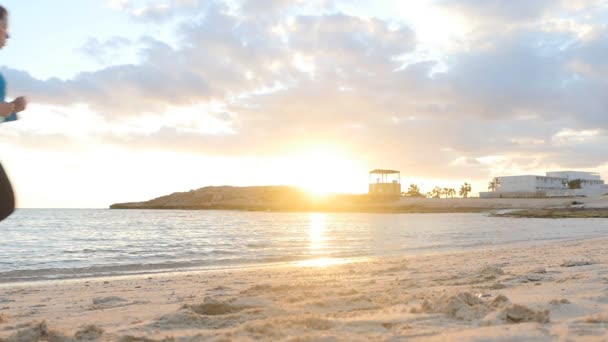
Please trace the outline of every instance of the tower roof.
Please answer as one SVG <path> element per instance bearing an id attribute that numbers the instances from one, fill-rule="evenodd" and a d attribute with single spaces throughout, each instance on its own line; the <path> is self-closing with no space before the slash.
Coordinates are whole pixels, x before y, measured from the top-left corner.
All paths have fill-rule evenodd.
<path id="1" fill-rule="evenodd" d="M 370 174 L 399 174 L 400 172 L 401 171 L 393 170 L 380 169 L 377 169 L 370 171 Z"/>

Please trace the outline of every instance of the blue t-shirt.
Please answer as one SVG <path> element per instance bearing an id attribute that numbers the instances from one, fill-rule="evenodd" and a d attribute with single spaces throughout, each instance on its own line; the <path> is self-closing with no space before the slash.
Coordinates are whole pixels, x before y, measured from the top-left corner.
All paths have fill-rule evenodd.
<path id="1" fill-rule="evenodd" d="M 0 72 L 0 101 L 3 102 L 5 101 L 6 91 L 6 82 L 2 74 Z M 13 113 L 7 117 L 0 116 L 0 123 L 5 122 L 13 121 L 17 120 L 17 118 L 16 113 Z"/>

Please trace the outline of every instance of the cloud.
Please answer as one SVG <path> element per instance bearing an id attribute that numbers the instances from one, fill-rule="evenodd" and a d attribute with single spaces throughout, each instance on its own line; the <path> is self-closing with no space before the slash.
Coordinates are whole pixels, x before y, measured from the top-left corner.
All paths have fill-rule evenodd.
<path id="1" fill-rule="evenodd" d="M 387 69 L 379 63 L 387 62 L 397 66 L 390 58 L 395 54 L 412 48 L 412 31 L 391 31 L 380 21 L 366 22 L 360 19 L 337 16 L 299 19 L 293 32 L 294 40 L 288 45 L 269 27 L 250 21 L 241 21 L 238 17 L 226 14 L 214 8 L 202 18 L 185 23 L 179 30 L 183 44 L 178 50 L 158 40 L 146 37 L 141 39 L 141 64 L 112 66 L 95 72 L 82 73 L 70 80 L 53 79 L 45 81 L 35 79 L 25 72 L 4 69 L 16 93 L 28 92 L 39 101 L 54 104 L 86 103 L 96 110 L 109 116 L 137 115 L 147 112 L 163 112 L 169 106 L 189 105 L 214 99 L 222 100 L 272 87 L 277 83 L 290 83 L 303 76 L 292 63 L 294 56 L 299 53 L 317 53 L 320 48 L 327 54 L 323 59 L 330 61 L 340 57 L 352 59 L 343 67 L 352 68 L 358 63 L 366 67 L 375 63 L 377 67 Z M 117 38 L 108 42 L 89 41 L 85 49 L 91 54 L 102 55 L 107 48 L 127 44 L 126 40 Z M 301 37 L 313 25 L 318 37 L 312 40 Z M 349 36 L 350 31 L 355 32 L 357 36 Z M 279 65 L 281 69 L 273 69 L 273 65 Z"/>
<path id="2" fill-rule="evenodd" d="M 496 0 L 439 0 L 438 5 L 449 10 L 477 20 L 490 20 L 494 22 L 506 23 L 504 22 L 513 23 L 535 20 L 542 16 L 545 13 L 560 6 L 560 1 L 552 0 L 537 0 L 533 1 L 521 0 L 512 0 L 508 1 Z"/>
<path id="3" fill-rule="evenodd" d="M 135 43 L 126 38 L 117 36 L 104 41 L 101 41 L 96 38 L 89 38 L 79 50 L 84 56 L 91 58 L 98 62 L 99 64 L 104 65 L 117 60 L 121 55 L 123 53 L 120 53 Z"/>
<path id="4" fill-rule="evenodd" d="M 126 8 L 132 1 L 133 0 L 107 0 L 107 3 L 110 8 L 121 10 Z"/>
<path id="5" fill-rule="evenodd" d="M 608 40 L 597 19 L 577 16 L 598 4 L 545 1 L 444 1 L 439 4 L 478 23 L 458 51 L 446 51 L 441 57 L 446 67 L 437 72 L 438 60 L 428 57 L 405 65 L 401 56 L 418 52 L 415 28 L 378 19 L 365 19 L 333 11 L 331 2 L 270 1 L 244 1 L 234 8 L 220 2 L 120 2 L 121 8 L 144 8 L 139 18 L 153 20 L 176 19 L 179 45 L 171 46 L 156 38 L 144 37 L 137 42 L 140 62 L 109 67 L 79 75 L 70 80 L 39 80 L 22 71 L 3 68 L 13 93 L 28 93 L 37 101 L 64 106 L 80 103 L 103 115 L 110 122 L 120 122 L 152 114 L 171 117 L 175 108 L 200 108 L 200 117 L 214 116 L 230 129 L 215 134 L 187 129 L 187 124 L 166 120 L 152 131 L 117 134 L 109 129 L 99 134 L 100 141 L 136 149 L 158 149 L 220 155 L 282 154 L 313 141 L 347 146 L 363 159 L 435 177 L 481 177 L 500 171 L 535 169 L 552 166 L 591 167 L 607 164 L 604 136 L 608 126 L 605 76 L 608 70 L 604 57 Z M 87 54 L 110 58 L 112 50 L 128 43 L 118 39 L 104 42 L 90 40 L 84 47 Z M 591 27 L 584 36 L 573 25 L 560 30 L 546 23 L 548 14 L 572 12 L 571 21 Z M 594 139 L 574 139 L 580 132 L 600 131 Z M 480 161 L 490 156 L 501 156 L 494 166 Z M 265 8 L 270 15 L 261 20 L 255 15 Z M 222 111 L 207 111 L 215 102 L 221 104 Z M 310 6 L 322 13 L 310 13 Z M 182 18 L 179 11 L 190 11 Z"/>
<path id="6" fill-rule="evenodd" d="M 208 4 L 215 5 L 220 3 L 218 1 L 208 0 L 108 0 L 108 7 L 127 12 L 133 19 L 154 22 L 164 22 L 178 15 L 185 15 L 198 12 L 200 9 L 205 8 Z"/>

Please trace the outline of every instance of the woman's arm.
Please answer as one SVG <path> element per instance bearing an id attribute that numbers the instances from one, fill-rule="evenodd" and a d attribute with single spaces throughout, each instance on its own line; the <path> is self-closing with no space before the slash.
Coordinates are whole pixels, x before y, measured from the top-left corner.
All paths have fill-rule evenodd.
<path id="1" fill-rule="evenodd" d="M 12 114 L 15 110 L 15 105 L 11 102 L 0 102 L 0 116 L 7 117 Z"/>

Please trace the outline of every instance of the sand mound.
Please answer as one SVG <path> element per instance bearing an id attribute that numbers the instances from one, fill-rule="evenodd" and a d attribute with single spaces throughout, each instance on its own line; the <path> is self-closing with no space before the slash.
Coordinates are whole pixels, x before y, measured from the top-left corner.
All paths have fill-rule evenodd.
<path id="1" fill-rule="evenodd" d="M 467 279 L 465 281 L 461 281 L 456 283 L 457 285 L 478 284 L 497 280 L 501 276 L 505 274 L 501 267 L 495 266 L 485 266 L 480 270 L 466 276 Z"/>
<path id="2" fill-rule="evenodd" d="M 538 282 L 544 279 L 544 278 L 542 275 L 538 274 L 528 274 L 523 277 L 524 282 L 527 281 L 534 282 Z"/>
<path id="3" fill-rule="evenodd" d="M 89 308 L 89 310 L 99 310 L 112 308 L 134 304 L 123 298 L 114 296 L 108 297 L 97 297 L 92 300 L 92 304 Z"/>
<path id="4" fill-rule="evenodd" d="M 82 328 L 76 332 L 75 337 L 76 339 L 85 341 L 92 340 L 96 340 L 100 338 L 104 331 L 100 328 L 94 325 L 89 325 Z"/>
<path id="5" fill-rule="evenodd" d="M 576 267 L 581 266 L 592 265 L 593 263 L 593 262 L 586 260 L 573 261 L 569 260 L 570 261 L 565 261 L 559 266 L 566 267 Z"/>
<path id="6" fill-rule="evenodd" d="M 547 323 L 549 322 L 549 310 L 533 310 L 525 306 L 516 304 L 508 307 L 502 310 L 506 321 L 512 323 L 530 322 Z"/>
<path id="7" fill-rule="evenodd" d="M 175 313 L 168 314 L 164 315 L 158 319 L 154 325 L 155 327 L 164 329 L 166 330 L 178 328 L 201 327 L 206 327 L 208 323 L 203 316 L 199 315 L 192 311 L 187 309 L 185 310 L 181 310 Z"/>
<path id="8" fill-rule="evenodd" d="M 110 305 L 123 302 L 127 302 L 127 300 L 123 298 L 115 296 L 111 296 L 109 297 L 97 297 L 92 300 L 94 306 L 95 305 Z"/>
<path id="9" fill-rule="evenodd" d="M 224 315 L 238 312 L 244 309 L 243 307 L 234 306 L 229 304 L 221 303 L 203 303 L 205 304 L 190 305 L 188 304 L 184 305 L 184 308 L 187 308 L 200 315 Z"/>
<path id="10" fill-rule="evenodd" d="M 61 342 L 91 341 L 95 341 L 99 340 L 104 330 L 94 325 L 89 325 L 84 327 L 77 331 L 74 337 L 69 337 L 56 331 L 49 329 L 47 324 L 44 320 L 43 322 L 34 322 L 12 335 L 5 340 L 0 339 L 3 342 L 27 342 L 38 341 Z"/>
<path id="11" fill-rule="evenodd" d="M 442 296 L 433 303 L 426 301 L 423 304 L 423 310 L 427 312 L 439 313 L 443 313 L 449 316 L 457 319 L 470 321 L 471 320 L 483 318 L 490 310 L 489 306 L 478 297 L 468 292 L 464 292 L 456 295 L 448 296 L 446 295 Z"/>
<path id="12" fill-rule="evenodd" d="M 506 296 L 502 295 L 498 295 L 495 299 L 494 298 L 490 304 L 490 306 L 494 308 L 498 308 L 503 306 L 509 303 L 509 299 Z"/>
<path id="13" fill-rule="evenodd" d="M 233 300 L 224 302 L 216 301 L 212 299 L 206 298 L 203 304 L 186 304 L 182 306 L 182 309 L 188 309 L 195 313 L 200 315 L 211 316 L 233 314 L 249 308 L 252 308 L 272 305 L 272 302 L 260 298 L 250 297 L 244 297 Z"/>
<path id="14" fill-rule="evenodd" d="M 12 335 L 5 340 L 7 342 L 24 342 L 41 341 L 58 342 L 62 342 L 73 341 L 73 339 L 69 338 L 64 335 L 49 329 L 46 322 L 44 321 L 42 322 L 36 322 Z"/>
<path id="15" fill-rule="evenodd" d="M 505 274 L 503 270 L 499 267 L 495 266 L 486 266 L 479 272 L 479 276 L 485 279 L 486 280 L 491 280 L 495 279 L 499 276 Z"/>
<path id="16" fill-rule="evenodd" d="M 608 324 L 608 314 L 604 313 L 600 314 L 598 314 L 587 317 L 584 320 L 585 323 L 596 324 Z"/>
<path id="17" fill-rule="evenodd" d="M 539 268 L 535 268 L 529 271 L 529 273 L 538 274 L 545 274 L 547 273 L 546 269 L 542 267 L 537 267 Z"/>
<path id="18" fill-rule="evenodd" d="M 269 305 L 269 301 L 257 298 L 246 297 L 223 302 L 215 301 L 207 298 L 202 304 L 184 304 L 178 312 L 164 315 L 153 323 L 153 327 L 165 330 L 188 328 L 202 328 L 217 329 L 235 326 L 243 322 L 247 321 L 248 317 L 246 310 L 252 308 Z"/>
<path id="19" fill-rule="evenodd" d="M 439 298 L 432 303 L 425 301 L 421 311 L 433 313 L 443 313 L 450 317 L 461 320 L 470 321 L 486 317 L 490 312 L 503 307 L 509 303 L 509 299 L 501 294 L 492 300 L 483 300 L 480 295 L 474 295 L 468 292 L 449 296 L 445 295 Z"/>
<path id="20" fill-rule="evenodd" d="M 549 304 L 554 305 L 568 304 L 572 303 L 567 299 L 564 298 L 560 299 L 554 299 L 549 302 Z"/>
<path id="21" fill-rule="evenodd" d="M 503 308 L 502 310 L 493 313 L 487 316 L 484 320 L 485 325 L 501 324 L 506 323 L 515 323 L 535 322 L 544 324 L 549 322 L 549 310 L 534 310 L 522 305 L 514 304 Z"/>

